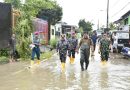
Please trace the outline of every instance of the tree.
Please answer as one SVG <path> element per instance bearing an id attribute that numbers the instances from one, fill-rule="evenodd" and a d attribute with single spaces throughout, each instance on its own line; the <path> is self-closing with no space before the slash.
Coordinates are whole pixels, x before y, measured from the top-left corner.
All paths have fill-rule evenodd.
<path id="1" fill-rule="evenodd" d="M 92 30 L 92 29 L 93 24 L 92 23 L 88 21 L 86 23 L 85 19 L 81 19 L 78 24 L 81 29 L 82 26 L 83 30 L 84 31 L 88 32 Z"/>
<path id="2" fill-rule="evenodd" d="M 109 26 L 110 30 L 112 30 L 116 29 L 116 26 L 112 23 L 110 23 Z"/>
<path id="3" fill-rule="evenodd" d="M 13 8 L 18 9 L 21 5 L 21 1 L 19 0 L 4 0 L 4 2 L 9 3 L 11 3 L 13 7 Z"/>
<path id="4" fill-rule="evenodd" d="M 48 32 L 48 38 L 50 41 L 50 25 L 54 25 L 59 21 L 62 19 L 62 8 L 59 6 L 55 6 L 55 8 L 53 9 L 43 9 L 39 12 L 37 16 L 38 18 L 47 19 L 48 21 L 48 27 L 49 25 Z"/>
<path id="5" fill-rule="evenodd" d="M 18 17 L 16 25 L 13 31 L 15 32 L 13 33 L 16 33 L 18 43 L 17 44 L 17 48 L 20 54 L 21 58 L 29 58 L 30 56 L 30 48 L 28 48 L 30 43 L 31 43 L 30 36 L 33 31 L 34 33 L 32 21 L 33 17 L 37 17 L 36 16 L 40 10 L 41 11 L 43 9 L 53 9 L 57 7 L 57 3 L 53 1 L 47 0 L 26 0 L 24 4 L 21 4 L 20 2 L 20 4 L 17 2 L 21 0 L 6 0 L 5 0 L 6 2 L 11 3 L 12 3 L 13 7 L 19 10 L 20 12 L 20 16 Z M 14 2 L 18 4 L 13 4 L 15 3 L 12 1 L 16 1 Z"/>

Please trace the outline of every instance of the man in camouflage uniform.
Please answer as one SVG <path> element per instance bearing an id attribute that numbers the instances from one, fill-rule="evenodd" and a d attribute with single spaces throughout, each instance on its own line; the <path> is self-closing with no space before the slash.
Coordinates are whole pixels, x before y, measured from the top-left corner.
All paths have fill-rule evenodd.
<path id="1" fill-rule="evenodd" d="M 103 37 L 100 42 L 99 48 L 101 55 L 101 60 L 104 64 L 107 60 L 108 62 L 109 54 L 110 41 L 107 36 L 108 35 L 104 34 Z"/>
<path id="2" fill-rule="evenodd" d="M 70 62 L 71 64 L 74 63 L 75 56 L 75 52 L 78 44 L 78 39 L 76 39 L 75 34 L 75 32 L 73 32 L 71 38 L 68 39 L 69 46 L 68 50 L 69 48 L 68 53 L 68 55 L 70 59 Z"/>
<path id="3" fill-rule="evenodd" d="M 61 67 L 63 71 L 65 68 L 66 59 L 68 47 L 68 43 L 65 39 L 65 35 L 61 35 L 61 39 L 57 44 L 57 52 L 59 52 L 59 56 L 61 61 Z"/>
<path id="4" fill-rule="evenodd" d="M 78 50 L 80 47 L 80 60 L 81 70 L 84 71 L 84 61 L 86 65 L 85 68 L 87 70 L 89 63 L 90 49 L 91 47 L 93 53 L 94 51 L 93 42 L 92 41 L 89 37 L 87 33 L 86 32 L 83 34 L 83 38 L 82 38 L 79 43 Z"/>

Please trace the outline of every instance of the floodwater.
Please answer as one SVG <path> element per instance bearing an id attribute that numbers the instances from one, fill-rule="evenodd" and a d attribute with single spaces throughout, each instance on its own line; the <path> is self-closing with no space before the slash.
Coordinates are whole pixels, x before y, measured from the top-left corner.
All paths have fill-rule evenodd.
<path id="1" fill-rule="evenodd" d="M 18 62 L 10 64 L 0 65 L 0 90 L 130 90 L 130 60 L 125 59 L 124 60 L 120 54 L 115 54 L 111 53 L 110 56 L 109 61 L 106 65 L 102 65 L 100 61 L 100 55 L 99 55 L 96 50 L 96 54 L 95 56 L 90 58 L 90 63 L 87 71 L 81 71 L 79 60 L 79 58 L 80 58 L 78 54 L 76 54 L 76 59 L 74 64 L 70 64 L 68 59 L 67 58 L 66 66 L 66 70 L 63 72 L 61 72 L 60 66 L 60 62 L 56 53 L 50 60 L 44 61 L 38 66 L 35 65 L 32 69 L 27 68 L 29 64 L 28 62 Z"/>

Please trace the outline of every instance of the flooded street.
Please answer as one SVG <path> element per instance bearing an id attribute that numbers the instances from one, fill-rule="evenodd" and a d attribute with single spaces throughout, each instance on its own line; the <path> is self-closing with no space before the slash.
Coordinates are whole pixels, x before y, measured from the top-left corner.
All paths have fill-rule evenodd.
<path id="1" fill-rule="evenodd" d="M 0 65 L 0 90 L 130 90 L 130 60 L 125 59 L 124 60 L 120 54 L 115 54 L 111 53 L 110 56 L 109 61 L 106 65 L 102 65 L 100 61 L 100 55 L 99 55 L 96 50 L 96 55 L 95 56 L 90 58 L 90 63 L 87 71 L 81 71 L 79 59 L 80 58 L 78 54 L 76 54 L 76 59 L 74 64 L 70 64 L 68 58 L 67 59 L 65 72 L 61 72 L 60 66 L 60 62 L 56 53 L 54 56 L 50 59 L 52 60 L 48 60 L 41 63 L 40 66 L 36 66 L 32 69 L 28 69 L 27 66 L 30 64 L 27 62 L 18 62 L 10 64 Z"/>

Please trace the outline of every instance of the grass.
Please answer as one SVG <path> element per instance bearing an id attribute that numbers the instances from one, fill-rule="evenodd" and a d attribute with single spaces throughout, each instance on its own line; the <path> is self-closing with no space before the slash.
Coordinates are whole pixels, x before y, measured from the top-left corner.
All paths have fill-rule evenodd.
<path id="1" fill-rule="evenodd" d="M 41 59 L 47 59 L 51 58 L 54 53 L 53 51 L 47 51 L 49 52 L 45 52 L 41 54 Z"/>
<path id="2" fill-rule="evenodd" d="M 9 58 L 4 56 L 1 56 L 0 59 L 0 64 L 5 64 L 9 62 Z"/>
<path id="3" fill-rule="evenodd" d="M 50 51 L 42 53 L 41 52 L 41 57 L 40 55 L 41 60 L 47 59 L 47 60 L 51 58 L 54 53 L 54 51 Z M 9 63 L 9 57 L 1 56 L 0 57 L 0 64 L 5 64 Z M 20 61 L 29 61 L 31 59 L 27 58 L 29 59 L 20 58 Z"/>

